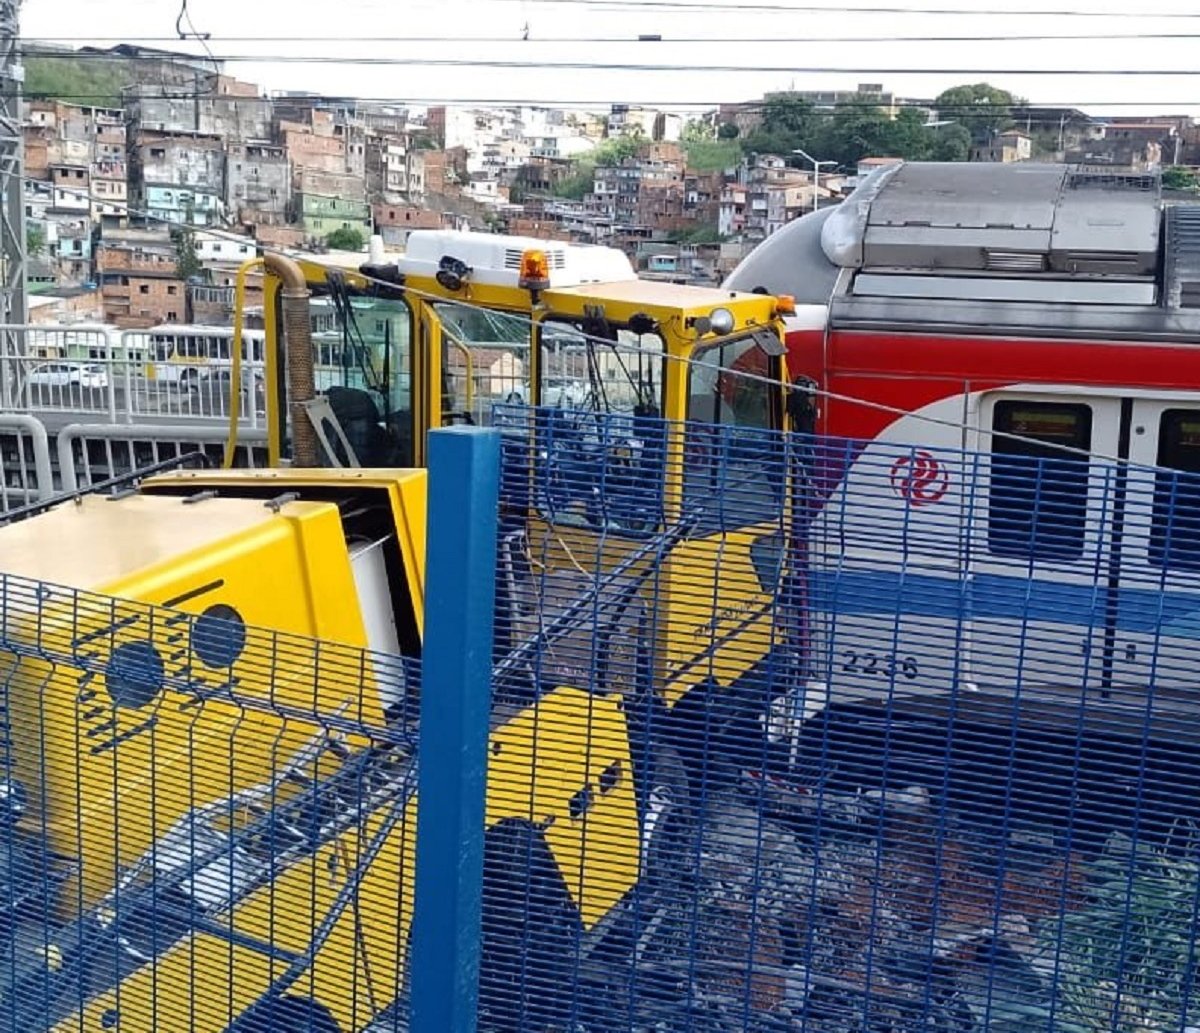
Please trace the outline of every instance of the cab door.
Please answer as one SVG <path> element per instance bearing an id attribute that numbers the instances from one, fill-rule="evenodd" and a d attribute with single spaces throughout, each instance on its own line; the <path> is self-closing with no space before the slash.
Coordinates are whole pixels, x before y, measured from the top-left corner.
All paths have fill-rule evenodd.
<path id="1" fill-rule="evenodd" d="M 966 684 L 1012 692 L 1103 688 L 1110 677 L 1111 629 L 1115 611 L 1114 537 L 1122 528 L 1126 470 L 1114 460 L 1127 446 L 1128 406 L 1119 398 L 1062 389 L 1041 391 L 998 391 L 982 395 L 978 414 L 982 454 L 973 481 L 965 622 Z"/>
<path id="2" fill-rule="evenodd" d="M 1130 399 L 1130 449 L 1124 520 L 1118 544 L 1119 585 L 1110 638 L 1110 683 L 1117 693 L 1195 691 L 1200 685 L 1195 653 L 1200 643 L 1200 404 L 1193 395 Z"/>

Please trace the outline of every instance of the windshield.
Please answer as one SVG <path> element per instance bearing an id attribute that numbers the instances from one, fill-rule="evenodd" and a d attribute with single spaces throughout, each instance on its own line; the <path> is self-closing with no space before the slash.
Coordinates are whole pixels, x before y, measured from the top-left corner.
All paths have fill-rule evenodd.
<path id="1" fill-rule="evenodd" d="M 552 318 L 543 323 L 540 332 L 541 354 L 541 381 L 540 404 L 548 407 L 620 414 L 657 415 L 661 413 L 664 360 L 663 338 L 656 332 L 638 332 L 601 321 L 571 321 Z"/>
<path id="2" fill-rule="evenodd" d="M 454 302 L 437 302 L 433 305 L 442 323 L 443 410 L 445 414 L 469 415 L 477 424 L 491 424 L 494 404 L 526 404 L 530 400 L 529 359 L 530 324 L 528 316 L 483 309 Z"/>
<path id="3" fill-rule="evenodd" d="M 774 424 L 778 376 L 776 363 L 768 351 L 773 345 L 763 339 L 763 335 L 776 339 L 766 331 L 757 331 L 748 335 L 698 347 L 694 353 L 689 374 L 688 420 L 706 423 L 766 428 Z"/>
<path id="4" fill-rule="evenodd" d="M 747 335 L 696 347 L 690 366 L 688 408 L 685 449 L 685 505 L 697 513 L 706 532 L 778 520 L 784 497 L 784 446 L 771 429 L 779 423 L 779 393 L 778 338 L 763 329 Z"/>

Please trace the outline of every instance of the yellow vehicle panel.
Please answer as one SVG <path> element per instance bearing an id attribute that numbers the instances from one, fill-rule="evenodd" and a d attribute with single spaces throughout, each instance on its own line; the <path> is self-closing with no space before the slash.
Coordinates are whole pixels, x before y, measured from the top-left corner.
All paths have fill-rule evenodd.
<path id="1" fill-rule="evenodd" d="M 427 473 L 423 470 L 329 469 L 279 468 L 268 470 L 245 469 L 177 471 L 147 479 L 142 490 L 151 494 L 159 490 L 186 487 L 199 491 L 210 489 L 244 490 L 249 484 L 258 488 L 269 485 L 280 494 L 306 488 L 323 487 L 343 491 L 366 489 L 386 493 L 419 632 L 424 628 L 424 612 Z M 264 626 L 275 626 L 264 620 Z"/>
<path id="2" fill-rule="evenodd" d="M 119 865 L 135 861 L 189 809 L 262 782 L 264 771 L 279 770 L 302 746 L 326 735 L 318 715 L 345 714 L 361 725 L 382 727 L 385 718 L 373 671 L 363 669 L 365 633 L 338 508 L 323 502 L 287 502 L 276 512 L 258 500 L 210 498 L 190 505 L 180 498 L 131 496 L 115 500 L 90 497 L 0 530 L 0 559 L 11 573 L 66 583 L 65 587 L 46 586 L 38 599 L 9 590 L 7 638 L 37 643 L 39 656 L 11 656 L 7 666 L 14 775 L 36 792 L 30 809 L 44 824 L 50 848 L 80 860 L 81 894 L 63 897 L 86 907 L 112 886 Z M 162 616 L 147 603 L 180 608 L 178 616 Z M 105 596 L 75 593 L 74 588 L 103 591 Z"/>

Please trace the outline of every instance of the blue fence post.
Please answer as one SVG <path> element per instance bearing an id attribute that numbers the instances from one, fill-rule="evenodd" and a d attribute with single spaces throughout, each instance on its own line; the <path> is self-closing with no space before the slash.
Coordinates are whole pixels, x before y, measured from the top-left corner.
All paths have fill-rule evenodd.
<path id="1" fill-rule="evenodd" d="M 421 693 L 415 891 L 411 962 L 411 1033 L 474 1033 L 477 1014 L 487 750 L 489 724 L 499 480 L 500 436 L 496 430 L 464 427 L 431 431 L 429 438 L 429 493 L 424 638 Z"/>

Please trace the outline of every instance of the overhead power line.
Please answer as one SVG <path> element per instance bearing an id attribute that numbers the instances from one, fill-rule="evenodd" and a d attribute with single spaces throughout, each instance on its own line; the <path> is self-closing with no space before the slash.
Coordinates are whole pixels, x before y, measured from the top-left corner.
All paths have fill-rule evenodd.
<path id="1" fill-rule="evenodd" d="M 549 110 L 569 111 L 589 108 L 601 113 L 613 103 L 669 109 L 689 113 L 726 107 L 746 113 L 761 113 L 769 109 L 765 101 L 732 102 L 728 98 L 696 99 L 685 102 L 644 97 L 633 100 L 615 102 L 604 98 L 582 98 L 548 101 L 543 97 L 503 97 L 439 95 L 431 97 L 309 94 L 289 93 L 257 98 L 278 103 L 341 105 L 365 104 L 399 107 L 449 106 L 510 107 L 526 106 Z M 1051 108 L 1068 109 L 1099 108 L 1200 107 L 1196 97 L 1169 100 L 1089 99 L 1056 100 L 1006 104 L 975 104 L 941 109 L 963 113 L 985 113 L 992 110 L 1005 111 L 1015 108 Z M 22 95 L 26 100 L 58 100 L 69 103 L 102 105 L 115 99 L 108 93 L 65 93 L 58 91 L 32 92 L 23 90 Z M 160 95 L 150 95 L 147 99 L 192 100 L 217 98 L 211 91 L 184 90 Z M 873 110 L 886 106 L 880 101 L 840 101 L 838 110 Z M 822 107 L 814 109 L 815 116 L 833 115 L 835 109 Z M 803 91 L 777 91 L 784 94 Z M 244 101 L 249 98 L 233 98 Z"/>
<path id="2" fill-rule="evenodd" d="M 649 8 L 684 9 L 691 11 L 709 11 L 726 14 L 753 11 L 767 11 L 810 14 L 825 13 L 842 17 L 862 13 L 931 15 L 961 17 L 1053 17 L 1133 19 L 1190 19 L 1200 17 L 1200 11 L 1149 11 L 1132 8 L 1116 11 L 1075 8 L 1011 8 L 1007 9 L 947 7 L 887 4 L 807 5 L 800 4 L 755 2 L 743 4 L 699 2 L 695 0 L 501 0 L 509 3 L 524 2 L 544 6 L 575 6 L 622 10 L 641 10 Z"/>
<path id="3" fill-rule="evenodd" d="M 225 54 L 212 59 L 225 63 L 320 64 L 364 66 L 493 68 L 507 70 L 696 72 L 696 66 L 645 62 L 545 61 L 484 58 L 388 57 L 366 56 L 342 57 L 325 54 L 296 55 L 248 54 Z M 705 64 L 704 73 L 762 74 L 833 74 L 850 76 L 875 75 L 1015 76 L 1086 77 L 1176 77 L 1197 75 L 1196 68 L 1120 68 L 1114 69 L 1060 68 L 1048 69 L 1009 67 L 929 67 L 802 65 L 768 65 L 757 62 L 749 64 Z M 37 55 L 79 61 L 79 55 L 49 53 Z M 157 61 L 161 58 L 144 56 L 140 59 Z"/>
<path id="4" fill-rule="evenodd" d="M 749 43 L 754 44 L 841 43 L 980 42 L 1172 40 L 1200 40 L 1200 32 L 1160 31 L 1124 31 L 1118 32 L 998 33 L 834 35 L 823 34 L 750 36 L 707 36 L 660 34 L 635 34 L 584 36 L 526 36 L 522 34 L 478 36 L 446 35 L 418 36 L 256 36 L 220 35 L 219 43 L 289 43 L 352 44 L 370 43 L 383 45 L 440 43 L 453 44 L 510 44 L 516 42 L 557 45 L 579 43 L 660 45 Z M 137 46 L 180 42 L 177 37 L 41 37 L 35 40 L 25 40 L 25 54 L 32 56 L 52 56 L 53 52 L 37 50 L 38 43 L 70 43 L 94 46 L 105 44 Z M 108 55 L 84 53 L 77 56 L 89 59 Z M 137 56 L 113 55 L 118 59 L 131 60 Z M 157 55 L 146 55 L 146 59 L 161 60 Z"/>

